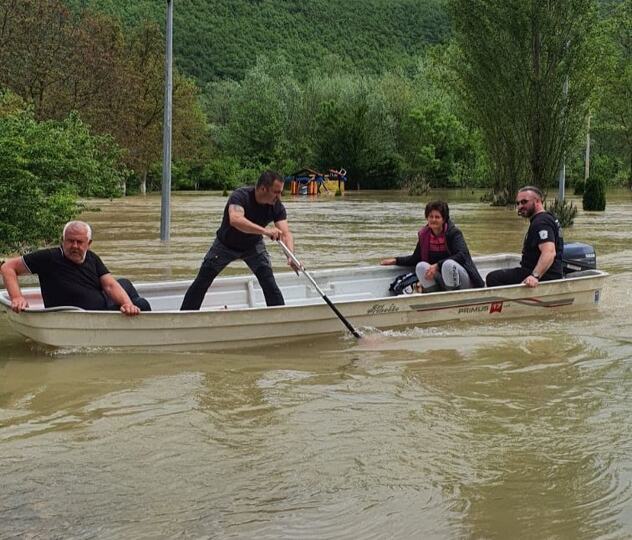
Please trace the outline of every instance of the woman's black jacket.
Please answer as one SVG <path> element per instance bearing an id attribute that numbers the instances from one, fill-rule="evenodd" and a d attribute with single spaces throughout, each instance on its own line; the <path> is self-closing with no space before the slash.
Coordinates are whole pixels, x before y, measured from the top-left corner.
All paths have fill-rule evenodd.
<path id="1" fill-rule="evenodd" d="M 474 288 L 480 288 L 484 286 L 484 281 L 480 275 L 473 261 L 463 235 L 459 229 L 452 221 L 448 221 L 448 227 L 446 233 L 446 243 L 449 254 L 447 258 L 438 262 L 439 268 L 441 268 L 443 262 L 449 258 L 460 264 L 467 272 Z M 400 257 L 396 257 L 396 265 L 403 266 L 413 267 L 421 261 L 421 248 L 419 240 L 412 255 Z"/>

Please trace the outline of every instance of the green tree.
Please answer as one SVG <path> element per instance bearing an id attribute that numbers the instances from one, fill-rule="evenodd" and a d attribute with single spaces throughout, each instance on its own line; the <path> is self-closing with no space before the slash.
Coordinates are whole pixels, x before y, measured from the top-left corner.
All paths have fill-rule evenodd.
<path id="1" fill-rule="evenodd" d="M 124 32 L 120 22 L 109 16 L 87 10 L 70 11 L 61 0 L 0 0 L 0 85 L 11 89 L 32 105 L 36 119 L 64 119 L 74 110 L 96 133 L 112 135 L 119 145 L 127 150 L 122 156 L 127 166 L 135 172 L 144 186 L 150 166 L 160 158 L 162 145 L 164 66 L 164 39 L 158 23 L 143 22 Z M 174 75 L 173 102 L 173 138 L 174 158 L 184 160 L 189 168 L 206 158 L 206 120 L 199 105 L 197 86 L 176 71 Z"/>
<path id="2" fill-rule="evenodd" d="M 259 165 L 266 167 L 279 168 L 289 157 L 289 145 L 288 135 L 290 118 L 296 103 L 300 103 L 300 92 L 289 65 L 282 56 L 271 60 L 263 56 L 258 59 L 256 66 L 248 72 L 233 96 L 232 105 L 227 125 L 228 133 L 226 140 L 226 147 L 229 153 L 239 157 L 244 166 L 251 167 Z"/>
<path id="3" fill-rule="evenodd" d="M 57 238 L 62 224 L 76 216 L 82 208 L 77 197 L 117 195 L 126 171 L 120 167 L 120 151 L 109 136 L 94 137 L 75 114 L 61 121 L 36 122 L 31 111 L 21 110 L 0 115 L 0 233 L 0 252 L 20 251 Z M 5 94 L 0 94 L 0 111 L 5 109 L 4 105 L 13 99 Z"/>
<path id="4" fill-rule="evenodd" d="M 431 102 L 420 106 L 412 110 L 405 122 L 406 130 L 406 138 L 403 150 L 407 159 L 409 175 L 419 175 L 425 179 L 432 185 L 438 187 L 449 186 L 454 178 L 458 163 L 467 161 L 472 151 L 470 147 L 467 130 L 454 114 L 439 102 Z"/>
<path id="5" fill-rule="evenodd" d="M 608 37 L 610 42 L 612 54 L 612 62 L 604 63 L 605 73 L 604 95 L 601 104 L 600 113 L 597 118 L 597 134 L 608 143 L 607 147 L 602 142 L 600 146 L 603 152 L 609 147 L 614 155 L 609 159 L 616 160 L 618 156 L 625 164 L 628 185 L 632 188 L 632 0 L 622 0 L 607 19 Z"/>
<path id="6" fill-rule="evenodd" d="M 367 188 L 384 187 L 394 187 L 398 183 L 400 172 L 400 161 L 396 151 L 394 118 L 390 113 L 385 97 L 379 90 L 373 77 L 342 77 L 322 78 L 317 85 L 311 84 L 313 94 L 306 96 L 307 103 L 316 103 L 316 112 L 312 126 L 311 135 L 317 167 L 324 170 L 331 168 L 345 168 L 352 185 L 357 184 Z"/>
<path id="7" fill-rule="evenodd" d="M 356 70 L 361 73 L 377 75 L 388 69 L 413 70 L 418 57 L 427 45 L 443 41 L 449 33 L 449 22 L 443 0 L 354 0 L 343 2 L 332 0 L 212 0 L 188 0 L 174 2 L 175 53 L 176 63 L 187 75 L 193 77 L 203 86 L 212 81 L 225 79 L 242 80 L 261 55 L 285 54 L 299 80 L 304 81 L 313 75 L 325 72 L 334 64 L 348 74 Z M 145 19 L 164 24 L 165 3 L 151 0 L 65 0 L 78 9 L 86 6 L 122 18 L 126 26 L 133 27 Z"/>
<path id="8" fill-rule="evenodd" d="M 480 129 L 488 156 L 493 168 L 494 189 L 504 204 L 510 201 L 518 185 L 526 182 L 542 186 L 550 185 L 556 177 L 563 156 L 571 149 L 583 127 L 596 83 L 599 63 L 598 28 L 592 0 L 568 0 L 560 3 L 543 0 L 450 0 L 458 52 L 454 64 L 457 87 L 474 122 Z M 567 92 L 562 92 L 567 82 Z"/>
<path id="9" fill-rule="evenodd" d="M 55 112 L 55 107 L 51 100 L 56 88 L 64 84 L 72 76 L 68 67 L 68 59 L 74 57 L 74 48 L 78 35 L 76 18 L 60 0 L 0 0 L 0 87 L 9 88 L 33 105 L 37 117 L 51 117 Z"/>
<path id="10" fill-rule="evenodd" d="M 202 188 L 219 190 L 228 189 L 233 189 L 245 184 L 252 184 L 256 177 L 256 171 L 242 168 L 238 160 L 232 157 L 225 156 L 212 159 L 205 165 L 202 175 L 203 179 L 201 185 Z"/>
<path id="11" fill-rule="evenodd" d="M 70 187 L 76 194 L 85 197 L 120 197 L 122 182 L 127 172 L 122 165 L 122 152 L 109 135 L 91 135 L 88 125 L 84 124 L 76 113 L 71 113 L 68 117 L 60 121 L 51 120 L 39 123 L 27 122 L 23 134 L 28 144 L 29 169 L 40 179 L 40 184 L 47 193 L 55 191 L 61 186 Z"/>

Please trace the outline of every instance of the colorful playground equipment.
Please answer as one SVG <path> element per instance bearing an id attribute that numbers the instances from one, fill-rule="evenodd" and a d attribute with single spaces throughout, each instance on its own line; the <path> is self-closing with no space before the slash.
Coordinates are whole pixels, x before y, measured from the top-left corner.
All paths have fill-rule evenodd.
<path id="1" fill-rule="evenodd" d="M 292 195 L 315 195 L 323 193 L 335 194 L 337 192 L 344 193 L 344 186 L 347 178 L 345 169 L 336 170 L 331 168 L 327 173 L 323 173 L 307 168 L 305 168 L 285 177 L 285 181 L 290 183 L 290 191 Z"/>

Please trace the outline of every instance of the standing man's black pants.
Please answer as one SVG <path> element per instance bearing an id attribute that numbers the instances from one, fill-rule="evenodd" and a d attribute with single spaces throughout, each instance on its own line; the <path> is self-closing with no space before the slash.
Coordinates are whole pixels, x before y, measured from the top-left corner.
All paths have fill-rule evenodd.
<path id="1" fill-rule="evenodd" d="M 226 266 L 235 260 L 242 259 L 256 276 L 261 287 L 268 306 L 284 305 L 284 300 L 281 292 L 274 278 L 270 259 L 262 239 L 251 249 L 245 252 L 237 251 L 229 248 L 216 239 L 206 255 L 195 279 L 186 292 L 182 305 L 180 310 L 199 310 L 205 295 L 213 281 Z"/>

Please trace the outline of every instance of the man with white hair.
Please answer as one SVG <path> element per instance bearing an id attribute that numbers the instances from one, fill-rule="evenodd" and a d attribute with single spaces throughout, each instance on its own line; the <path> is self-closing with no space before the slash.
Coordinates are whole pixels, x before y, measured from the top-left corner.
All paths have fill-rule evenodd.
<path id="1" fill-rule="evenodd" d="M 37 274 L 45 307 L 74 306 L 89 310 L 120 310 L 124 315 L 133 316 L 152 309 L 147 300 L 139 296 L 137 291 L 129 280 L 123 279 L 116 280 L 96 254 L 89 249 L 92 243 L 92 231 L 90 226 L 82 221 L 69 221 L 63 229 L 61 246 L 55 248 L 43 249 L 18 257 L 7 260 L 0 268 L 13 310 L 18 313 L 29 307 L 28 301 L 23 297 L 17 276 L 27 274 Z"/>

